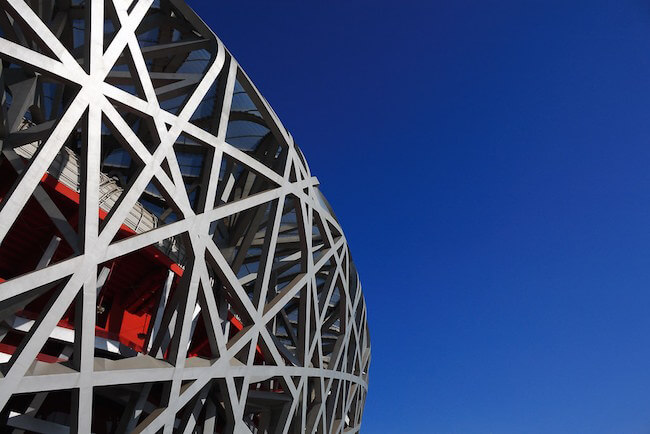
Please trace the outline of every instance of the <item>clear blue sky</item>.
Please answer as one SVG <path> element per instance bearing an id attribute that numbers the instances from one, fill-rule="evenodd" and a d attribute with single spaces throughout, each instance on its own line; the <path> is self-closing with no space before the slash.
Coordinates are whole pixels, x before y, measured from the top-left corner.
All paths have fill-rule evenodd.
<path id="1" fill-rule="evenodd" d="M 574 1 L 542 0 L 448 1 L 220 2 L 188 0 L 234 54 L 300 144 L 344 227 L 360 272 L 368 305 L 374 357 L 362 433 L 650 433 L 650 4 L 646 1 Z"/>

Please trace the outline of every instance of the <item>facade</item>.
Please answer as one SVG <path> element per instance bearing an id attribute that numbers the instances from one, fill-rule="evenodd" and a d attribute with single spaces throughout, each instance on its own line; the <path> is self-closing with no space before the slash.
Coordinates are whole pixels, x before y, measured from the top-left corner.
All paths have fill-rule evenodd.
<path id="1" fill-rule="evenodd" d="M 294 140 L 230 53 L 206 25 L 181 0 L 0 0 L 0 101 L 0 424 L 3 432 L 121 432 L 358 433 L 367 389 L 370 348 L 363 294 L 342 230 Z"/>

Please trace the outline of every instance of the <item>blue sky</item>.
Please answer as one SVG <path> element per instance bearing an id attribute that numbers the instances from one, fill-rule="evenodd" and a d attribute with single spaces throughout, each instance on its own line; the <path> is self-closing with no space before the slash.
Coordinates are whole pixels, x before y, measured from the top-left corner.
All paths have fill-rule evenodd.
<path id="1" fill-rule="evenodd" d="M 368 305 L 374 356 L 362 433 L 649 433 L 650 425 L 650 3 L 642 1 L 560 0 L 439 1 L 221 2 L 189 1 L 228 46 L 300 144 L 345 230 L 362 279 Z"/>

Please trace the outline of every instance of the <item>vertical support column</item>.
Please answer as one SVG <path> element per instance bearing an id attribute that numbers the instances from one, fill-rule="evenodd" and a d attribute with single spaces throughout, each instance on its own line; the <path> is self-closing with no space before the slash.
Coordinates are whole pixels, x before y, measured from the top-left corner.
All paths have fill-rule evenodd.
<path id="1" fill-rule="evenodd" d="M 76 410 L 77 414 L 73 415 L 71 431 L 79 433 L 91 433 L 93 402 L 93 389 L 92 380 L 95 345 L 95 330 L 98 281 L 97 271 L 98 253 L 95 249 L 99 233 L 99 194 L 101 159 L 101 139 L 102 112 L 99 104 L 90 101 L 81 159 L 81 198 L 80 209 L 83 249 L 88 260 L 88 265 L 94 268 L 83 284 L 82 290 L 77 297 L 75 328 L 75 363 L 80 373 L 78 390 L 75 397 L 77 401 Z M 104 5 L 104 0 L 93 0 L 86 3 L 86 47 L 84 67 L 89 75 L 103 81 L 101 77 L 103 69 Z"/>

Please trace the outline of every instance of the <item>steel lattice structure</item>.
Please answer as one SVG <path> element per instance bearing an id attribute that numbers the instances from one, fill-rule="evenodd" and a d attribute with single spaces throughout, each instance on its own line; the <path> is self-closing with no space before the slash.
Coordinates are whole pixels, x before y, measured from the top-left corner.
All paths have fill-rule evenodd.
<path id="1" fill-rule="evenodd" d="M 370 350 L 364 298 L 343 232 L 292 137 L 219 39 L 181 0 L 0 0 L 0 99 L 0 409 L 0 425 L 16 432 L 251 432 L 255 433 L 358 432 L 366 394 Z"/>

